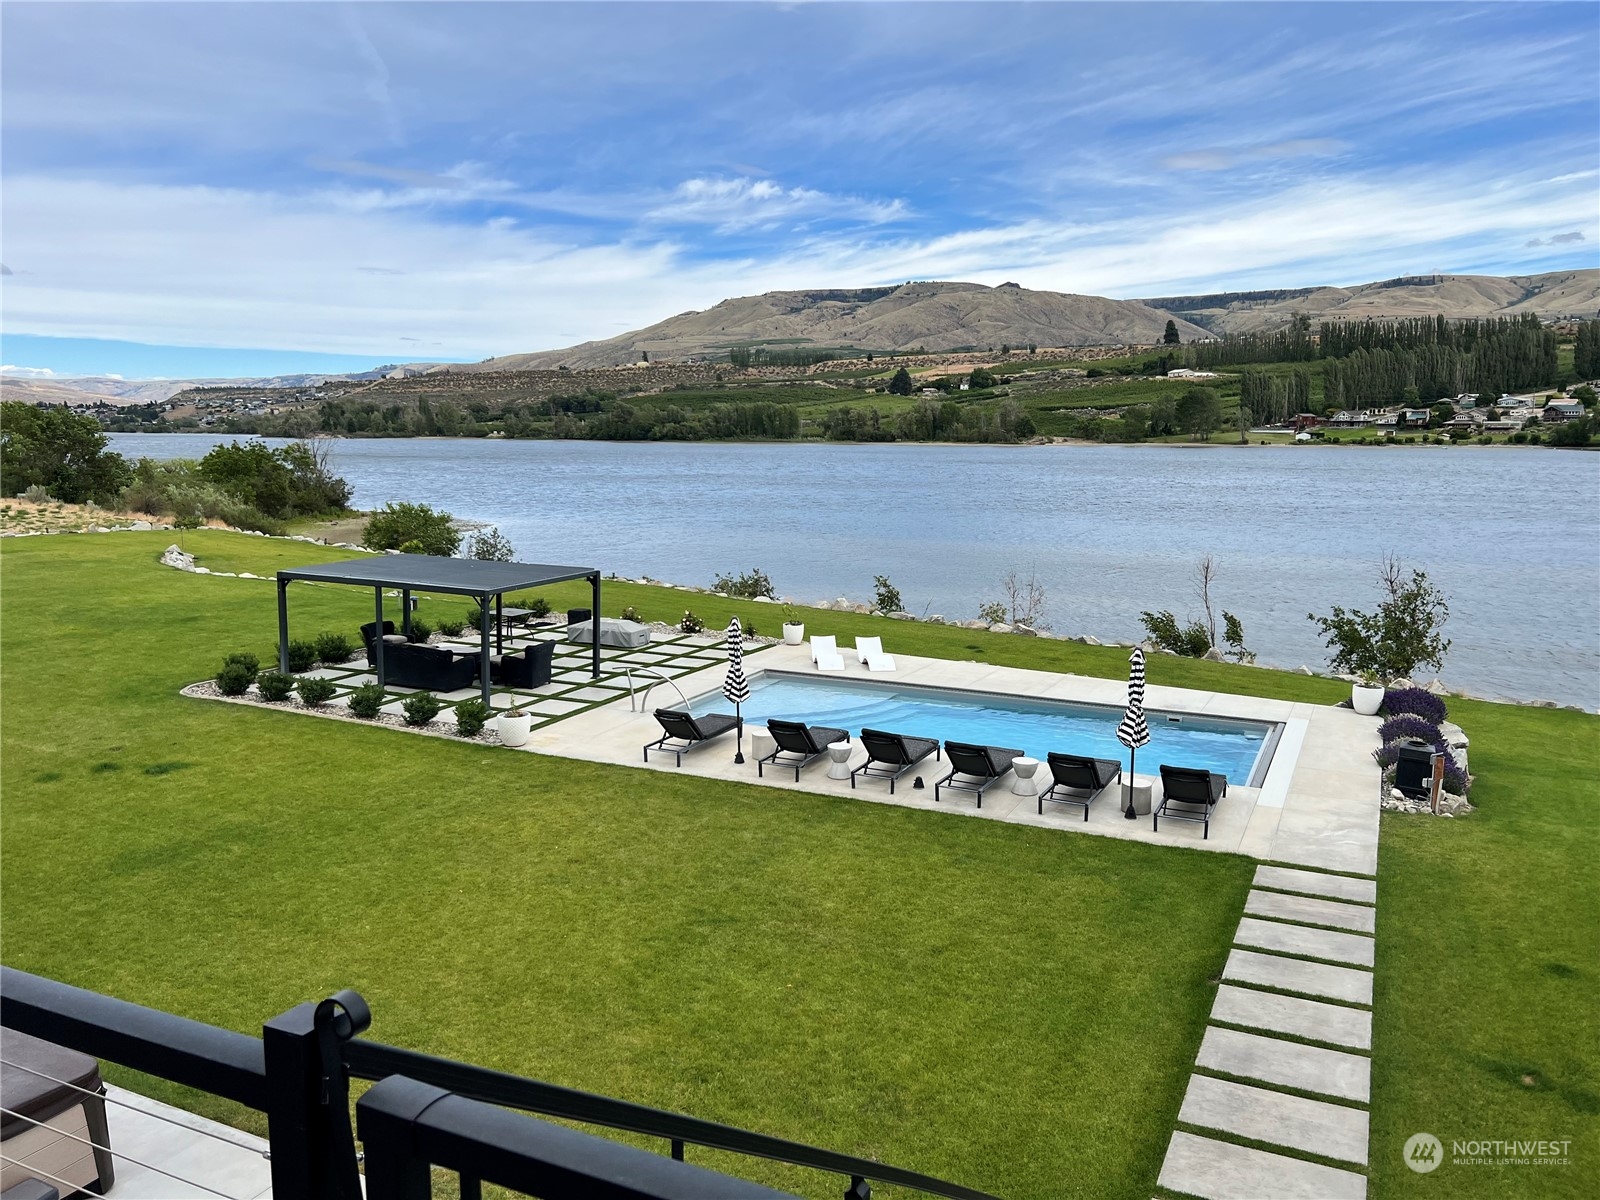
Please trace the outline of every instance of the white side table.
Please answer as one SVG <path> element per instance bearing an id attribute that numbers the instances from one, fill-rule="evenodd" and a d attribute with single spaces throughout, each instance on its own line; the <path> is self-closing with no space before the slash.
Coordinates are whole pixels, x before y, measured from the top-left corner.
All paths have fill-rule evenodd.
<path id="1" fill-rule="evenodd" d="M 773 753 L 776 748 L 775 740 L 765 726 L 750 726 L 747 731 L 751 740 L 751 755 L 754 760 L 758 761 Z"/>
<path id="2" fill-rule="evenodd" d="M 850 776 L 849 760 L 854 749 L 849 739 L 829 744 L 827 749 L 830 759 L 827 777 L 833 780 L 848 780 Z"/>
<path id="3" fill-rule="evenodd" d="M 1041 764 L 1040 760 L 1029 757 L 1018 757 L 1012 761 L 1012 770 L 1014 774 L 1014 781 L 1011 789 L 1012 793 L 1021 796 L 1036 796 L 1038 792 L 1038 784 L 1034 777 Z"/>
<path id="4" fill-rule="evenodd" d="M 1149 815 L 1151 811 L 1153 794 L 1157 778 L 1152 776 L 1134 774 L 1130 777 L 1126 775 L 1109 790 L 1115 797 L 1115 804 L 1118 811 L 1125 813 L 1129 799 L 1129 780 L 1131 779 L 1132 800 L 1135 813 L 1140 816 Z"/>

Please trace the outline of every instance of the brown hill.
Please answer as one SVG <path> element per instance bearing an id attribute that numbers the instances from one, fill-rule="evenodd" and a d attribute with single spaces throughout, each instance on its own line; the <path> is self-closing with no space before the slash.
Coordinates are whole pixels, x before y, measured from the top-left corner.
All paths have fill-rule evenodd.
<path id="1" fill-rule="evenodd" d="M 725 353 L 730 345 L 759 342 L 882 351 L 980 349 L 1035 344 L 1054 347 L 1149 344 L 1160 341 L 1169 315 L 1140 302 L 1030 290 L 1011 283 L 995 287 L 959 282 L 923 282 L 891 287 L 773 292 L 725 300 L 709 310 L 685 312 L 641 330 L 560 350 L 502 356 L 467 367 L 451 366 L 450 371 L 490 371 L 617 366 L 639 361 L 647 352 L 653 360 Z M 1180 318 L 1177 325 L 1185 340 L 1208 336 L 1204 330 Z"/>
<path id="2" fill-rule="evenodd" d="M 1144 299 L 1145 306 L 1173 313 L 1220 335 L 1278 328 L 1298 311 L 1314 320 L 1421 317 L 1443 314 L 1452 319 L 1510 316 L 1530 312 L 1546 320 L 1574 315 L 1592 319 L 1600 314 L 1600 268 L 1511 277 L 1456 275 L 1434 275 L 1405 277 L 1348 288 L 1330 287 L 1286 289 Z"/>

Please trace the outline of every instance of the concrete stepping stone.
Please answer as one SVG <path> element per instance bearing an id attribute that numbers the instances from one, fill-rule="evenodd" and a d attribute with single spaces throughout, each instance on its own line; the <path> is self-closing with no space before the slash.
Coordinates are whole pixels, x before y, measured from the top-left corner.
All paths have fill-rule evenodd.
<path id="1" fill-rule="evenodd" d="M 1255 919 L 1248 916 L 1242 919 L 1234 938 L 1235 944 L 1289 954 L 1369 967 L 1374 965 L 1373 939 L 1366 936 Z"/>
<path id="2" fill-rule="evenodd" d="M 1366 1050 L 1371 1050 L 1372 1016 L 1370 1011 L 1223 984 L 1219 988 L 1211 1015 L 1212 1020 Z"/>
<path id="3" fill-rule="evenodd" d="M 1360 1174 L 1178 1131 L 1173 1134 L 1158 1180 L 1159 1186 L 1208 1200 L 1260 1200 L 1265 1196 L 1277 1200 L 1366 1200 L 1366 1178 Z"/>
<path id="4" fill-rule="evenodd" d="M 1369 934 L 1375 932 L 1375 908 L 1325 899 L 1251 890 L 1245 908 L 1245 914 L 1335 927 Z"/>
<path id="5" fill-rule="evenodd" d="M 1361 1165 L 1368 1162 L 1369 1118 L 1365 1111 L 1195 1074 L 1191 1078 L 1178 1119 L 1182 1122 Z"/>
<path id="6" fill-rule="evenodd" d="M 1197 1066 L 1223 1073 L 1363 1103 L 1370 1102 L 1370 1059 L 1357 1055 L 1214 1026 L 1207 1028 L 1197 1059 Z"/>
<path id="7" fill-rule="evenodd" d="M 1336 999 L 1371 1006 L 1374 976 L 1369 972 L 1233 948 L 1222 975 L 1225 979 Z"/>
<path id="8" fill-rule="evenodd" d="M 1354 902 L 1372 904 L 1376 903 L 1376 884 L 1374 880 L 1358 879 L 1290 868 L 1262 865 L 1257 868 L 1254 880 L 1255 887 L 1267 887 Z"/>

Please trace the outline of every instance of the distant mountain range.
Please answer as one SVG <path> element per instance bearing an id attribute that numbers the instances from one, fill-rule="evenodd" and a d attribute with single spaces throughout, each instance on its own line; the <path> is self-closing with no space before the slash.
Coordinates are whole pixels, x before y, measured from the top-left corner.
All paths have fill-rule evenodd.
<path id="1" fill-rule="evenodd" d="M 87 392 L 116 404 L 156 403 L 193 387 L 310 388 L 329 382 L 401 378 L 424 373 L 575 369 L 630 365 L 637 362 L 725 356 L 731 347 L 768 345 L 772 348 L 855 348 L 862 351 L 947 351 L 1028 346 L 1152 345 L 1160 341 L 1170 318 L 1184 341 L 1279 327 L 1297 312 L 1319 321 L 1442 315 L 1455 319 L 1534 314 L 1543 319 L 1600 316 L 1600 268 L 1522 276 L 1435 275 L 1398 278 L 1349 288 L 1316 287 L 1125 300 L 1033 290 L 1011 283 L 993 287 L 973 283 L 932 281 L 885 287 L 784 291 L 724 300 L 708 310 L 685 312 L 639 330 L 562 349 L 504 355 L 473 364 L 409 363 L 348 375 L 288 375 L 262 379 L 127 381 L 104 379 L 4 379 L 7 398 L 82 403 Z"/>

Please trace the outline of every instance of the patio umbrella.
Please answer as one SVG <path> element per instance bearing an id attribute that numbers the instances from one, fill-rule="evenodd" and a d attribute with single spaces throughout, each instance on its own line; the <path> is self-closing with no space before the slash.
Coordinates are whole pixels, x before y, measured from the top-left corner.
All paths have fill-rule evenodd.
<path id="1" fill-rule="evenodd" d="M 1130 657 L 1130 669 L 1127 706 L 1116 731 L 1117 740 L 1130 749 L 1130 757 L 1125 818 L 1134 820 L 1137 816 L 1133 802 L 1133 779 L 1136 750 L 1150 741 L 1150 734 L 1143 708 L 1145 684 L 1145 661 L 1142 649 L 1135 646 Z"/>
<path id="2" fill-rule="evenodd" d="M 745 760 L 742 753 L 742 703 L 748 701 L 750 694 L 749 684 L 744 672 L 742 663 L 743 649 L 742 644 L 743 638 L 740 620 L 735 616 L 731 618 L 727 633 L 728 670 L 722 689 L 723 695 L 736 706 L 736 752 L 735 763 L 742 764 Z"/>

